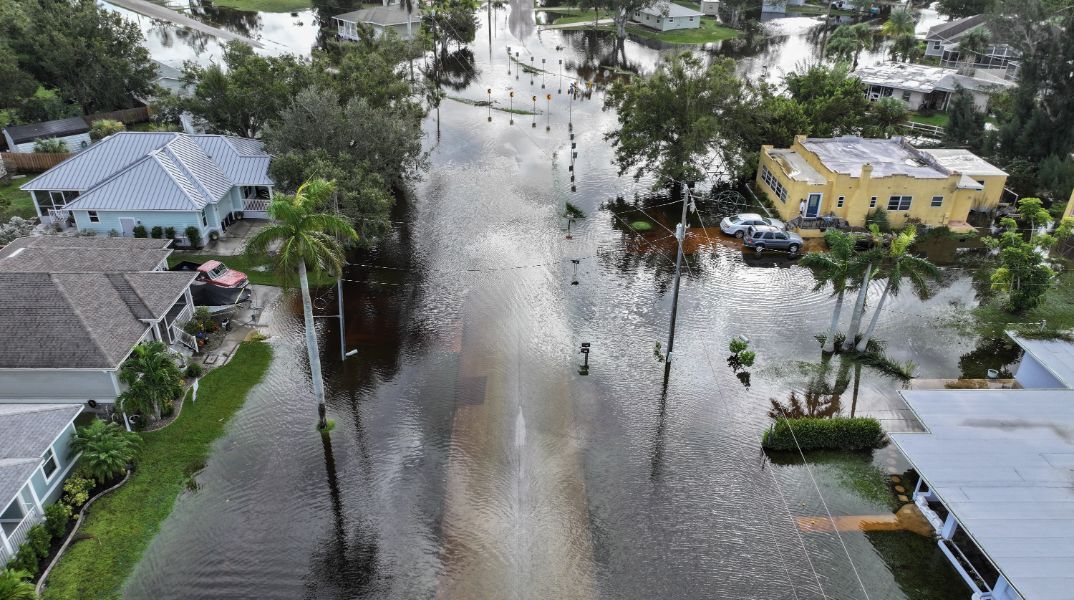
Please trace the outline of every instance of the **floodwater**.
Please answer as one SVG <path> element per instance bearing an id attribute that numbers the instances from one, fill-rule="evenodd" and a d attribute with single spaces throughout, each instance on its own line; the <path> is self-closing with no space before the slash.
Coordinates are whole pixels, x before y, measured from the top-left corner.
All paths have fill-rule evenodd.
<path id="1" fill-rule="evenodd" d="M 672 367 L 667 375 L 653 348 L 666 343 L 674 261 L 668 230 L 679 208 L 648 197 L 651 181 L 617 177 L 603 134 L 616 126 L 615 113 L 603 110 L 600 85 L 591 98 L 567 99 L 568 76 L 650 70 L 663 50 L 586 33 L 538 30 L 528 0 L 516 0 L 483 19 L 471 53 L 455 57 L 452 96 L 507 104 L 511 88 L 519 99 L 552 94 L 534 118 L 448 100 L 424 124 L 432 168 L 395 209 L 393 234 L 375 251 L 353 255 L 344 292 L 346 348 L 358 354 L 341 361 L 334 289 L 316 291 L 330 417 L 337 423 L 328 441 L 318 435 L 294 296 L 273 311 L 274 368 L 236 416 L 197 479 L 197 489 L 183 494 L 125 587 L 128 598 L 537 598 L 934 599 L 964 597 L 967 591 L 930 540 L 906 532 L 800 531 L 797 519 L 892 513 L 898 504 L 887 482 L 908 468 L 891 449 L 852 455 L 767 458 L 758 446 L 774 400 L 794 412 L 876 416 L 892 431 L 917 427 L 898 396 L 899 380 L 822 356 L 814 336 L 826 328 L 833 302 L 791 258 L 745 254 L 716 230 L 719 217 L 742 207 L 726 202 L 702 201 L 691 220 Z M 906 293 L 886 305 L 876 333 L 894 359 L 915 361 L 920 378 L 958 377 L 962 355 L 974 355 L 976 339 L 947 326 L 976 301 L 970 275 L 951 268 L 933 298 L 923 302 Z M 811 19 L 788 18 L 783 38 L 710 50 L 739 56 L 743 71 L 755 77 L 791 67 L 807 53 L 778 51 L 808 39 Z M 746 335 L 759 358 L 746 376 L 727 365 L 728 341 Z M 507 62 L 507 47 L 557 74 L 531 78 Z M 563 210 L 567 200 L 586 213 L 567 233 Z M 640 219 L 657 225 L 642 237 L 627 226 Z M 588 375 L 580 372 L 582 342 L 591 343 Z"/>

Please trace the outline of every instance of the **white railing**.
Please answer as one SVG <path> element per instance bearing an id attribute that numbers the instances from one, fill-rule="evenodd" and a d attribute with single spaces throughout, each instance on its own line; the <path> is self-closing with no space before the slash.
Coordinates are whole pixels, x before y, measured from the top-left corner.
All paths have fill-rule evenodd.
<path id="1" fill-rule="evenodd" d="M 48 209 L 48 215 L 51 219 L 51 223 L 66 226 L 67 222 L 71 214 L 69 210 L 55 209 Z"/>
<path id="2" fill-rule="evenodd" d="M 173 325 L 171 329 L 172 331 L 172 338 L 177 343 L 179 343 L 189 348 L 195 352 L 198 350 L 196 338 L 192 335 L 184 331 L 178 325 Z"/>
<path id="3" fill-rule="evenodd" d="M 8 539 L 12 547 L 17 549 L 25 542 L 28 531 L 34 525 L 42 521 L 43 517 L 40 511 L 35 507 L 31 506 L 27 515 L 22 520 L 12 533 L 8 535 Z"/>
<path id="4" fill-rule="evenodd" d="M 266 199 L 248 198 L 244 200 L 244 212 L 266 212 L 270 201 Z"/>
<path id="5" fill-rule="evenodd" d="M 0 544 L 0 569 L 2 569 L 13 556 L 7 551 L 3 544 Z"/>

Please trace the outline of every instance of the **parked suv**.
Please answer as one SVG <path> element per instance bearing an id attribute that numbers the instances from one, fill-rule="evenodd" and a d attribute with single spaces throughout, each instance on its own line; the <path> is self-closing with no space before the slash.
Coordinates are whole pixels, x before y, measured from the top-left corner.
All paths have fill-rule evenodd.
<path id="1" fill-rule="evenodd" d="M 744 246 L 754 248 L 758 253 L 766 249 L 784 250 L 792 254 L 797 254 L 803 244 L 802 238 L 796 233 L 784 231 L 775 227 L 763 225 L 749 227 L 744 237 Z"/>

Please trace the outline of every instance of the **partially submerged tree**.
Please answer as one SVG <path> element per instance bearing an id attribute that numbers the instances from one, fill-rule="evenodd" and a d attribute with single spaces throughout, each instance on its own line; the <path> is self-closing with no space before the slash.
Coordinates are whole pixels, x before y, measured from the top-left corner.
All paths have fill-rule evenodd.
<path id="1" fill-rule="evenodd" d="M 278 196 L 269 204 L 268 211 L 273 223 L 260 231 L 249 240 L 246 251 L 248 255 L 259 259 L 265 256 L 270 248 L 278 247 L 271 259 L 274 269 L 289 281 L 297 277 L 300 285 L 303 307 L 307 352 L 310 364 L 313 392 L 318 405 L 318 428 L 323 430 L 327 427 L 324 384 L 322 376 L 308 278 L 308 271 L 324 273 L 340 278 L 345 260 L 343 244 L 357 240 L 358 236 L 353 227 L 343 218 L 320 211 L 329 204 L 334 193 L 334 183 L 320 179 L 313 179 L 301 185 L 293 196 Z"/>
<path id="2" fill-rule="evenodd" d="M 851 63 L 851 70 L 856 69 L 861 52 L 873 44 L 873 32 L 871 26 L 867 23 L 860 23 L 852 25 L 841 25 L 835 30 L 826 43 L 824 51 L 826 56 L 832 57 L 839 61 Z"/>
<path id="3" fill-rule="evenodd" d="M 825 235 L 825 240 L 829 248 L 828 252 L 811 252 L 803 256 L 799 264 L 812 272 L 816 282 L 814 290 L 819 291 L 831 284 L 832 294 L 836 300 L 829 328 L 823 346 L 823 352 L 833 352 L 839 321 L 846 292 L 851 279 L 854 275 L 855 265 L 854 240 L 848 235 L 835 229 L 828 229 Z"/>
<path id="4" fill-rule="evenodd" d="M 889 296 L 897 296 L 901 290 L 904 278 L 909 281 L 914 291 L 919 297 L 926 298 L 930 293 L 928 281 L 939 277 L 939 270 L 930 261 L 912 255 L 909 251 L 916 239 L 916 228 L 911 225 L 906 228 L 893 239 L 884 256 L 881 265 L 881 276 L 886 279 L 885 286 L 868 325 L 856 347 L 857 352 L 865 352 L 874 333 L 881 312 Z"/>
<path id="5" fill-rule="evenodd" d="M 972 94 L 958 85 L 948 107 L 949 122 L 944 129 L 944 141 L 947 145 L 968 148 L 977 152 L 982 148 L 985 131 L 985 115 L 976 109 Z"/>

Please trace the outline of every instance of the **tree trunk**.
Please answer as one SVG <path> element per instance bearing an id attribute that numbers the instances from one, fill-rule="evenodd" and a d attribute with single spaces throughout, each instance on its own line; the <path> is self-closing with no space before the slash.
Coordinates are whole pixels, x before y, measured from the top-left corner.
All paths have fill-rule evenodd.
<path id="1" fill-rule="evenodd" d="M 835 338 L 844 298 L 845 292 L 841 291 L 838 295 L 827 337 L 821 351 L 829 353 L 834 351 Z"/>
<path id="2" fill-rule="evenodd" d="M 313 392 L 318 404 L 319 417 L 318 428 L 323 430 L 327 428 L 327 421 L 324 417 L 325 395 L 320 362 L 310 294 L 306 267 L 303 261 L 299 261 L 299 273 L 302 297 L 306 342 L 311 374 Z"/>
<path id="3" fill-rule="evenodd" d="M 617 36 L 619 40 L 623 40 L 626 36 L 626 31 L 625 27 L 628 19 L 628 15 L 625 8 L 621 7 L 616 17 L 615 22 L 617 29 Z"/>
<path id="4" fill-rule="evenodd" d="M 889 294 L 891 287 L 891 279 L 889 278 L 885 286 L 883 293 L 879 300 L 866 330 L 856 348 L 857 352 L 865 352 L 868 344 L 873 334 L 878 321 L 879 315 Z"/>
<path id="5" fill-rule="evenodd" d="M 855 304 L 851 322 L 845 339 L 842 348 L 845 350 L 850 350 L 854 348 L 858 331 L 860 327 L 862 315 L 868 293 L 868 288 L 873 272 L 871 263 L 869 264 L 865 271 Z"/>

